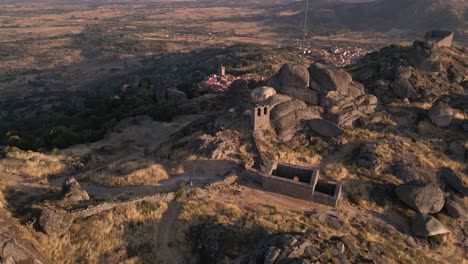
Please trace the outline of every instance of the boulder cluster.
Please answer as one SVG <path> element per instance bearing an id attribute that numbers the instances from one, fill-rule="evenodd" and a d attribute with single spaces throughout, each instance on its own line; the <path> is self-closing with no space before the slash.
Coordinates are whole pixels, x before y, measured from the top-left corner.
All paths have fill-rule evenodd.
<path id="1" fill-rule="evenodd" d="M 61 236 L 68 232 L 75 219 L 71 214 L 64 210 L 59 208 L 44 208 L 41 212 L 39 219 L 39 225 L 44 233 L 48 235 L 55 236 Z M 63 206 L 68 206 L 77 204 L 81 202 L 89 200 L 90 198 L 87 192 L 83 190 L 78 182 L 75 178 L 67 178 L 64 182 L 62 186 L 61 196 L 62 200 L 58 203 Z"/>
<path id="2" fill-rule="evenodd" d="M 296 64 L 284 64 L 277 75 L 270 80 L 268 87 L 258 87 L 251 92 L 251 99 L 256 105 L 268 105 L 271 110 L 271 121 L 277 134 L 278 139 L 282 141 L 290 141 L 299 130 L 307 130 L 328 137 L 336 137 L 342 135 L 341 128 L 352 126 L 356 120 L 374 112 L 378 102 L 377 97 L 365 93 L 364 86 L 358 82 L 354 81 L 346 71 L 319 63 L 314 63 L 309 68 Z"/>
<path id="3" fill-rule="evenodd" d="M 369 91 L 380 99 L 385 104 L 406 99 L 411 101 L 432 102 L 444 94 L 454 94 L 461 95 L 465 93 L 468 84 L 466 68 L 465 66 L 468 62 L 466 56 L 466 48 L 462 47 L 444 48 L 438 46 L 434 41 L 415 41 L 411 47 L 405 47 L 393 45 L 384 48 L 379 51 L 371 53 L 362 58 L 357 64 L 348 69 L 355 78 L 364 84 Z"/>
<path id="4" fill-rule="evenodd" d="M 463 199 L 467 192 L 459 176 L 451 168 L 442 168 L 438 174 L 438 182 L 428 182 L 420 180 L 413 180 L 401 185 L 396 188 L 396 194 L 402 202 L 417 212 L 416 216 L 412 218 L 412 231 L 415 236 L 424 237 L 429 237 L 439 235 L 444 235 L 450 232 L 443 224 L 432 215 L 439 213 L 444 209 L 452 217 L 465 222 L 468 218 L 468 214 Z"/>
<path id="5" fill-rule="evenodd" d="M 384 244 L 377 242 L 366 242 L 359 244 L 356 239 L 350 236 L 333 236 L 328 239 L 319 231 L 317 232 L 309 231 L 305 233 L 278 233 L 261 229 L 256 232 L 256 238 L 254 243 L 246 250 L 241 249 L 245 246 L 239 239 L 242 234 L 238 227 L 227 225 L 212 225 L 202 224 L 197 226 L 192 227 L 189 233 L 189 239 L 194 244 L 193 250 L 195 254 L 189 263 L 225 263 L 227 259 L 226 256 L 232 259 L 233 263 L 247 264 L 250 263 L 263 263 L 267 264 L 282 263 L 300 263 L 304 264 L 313 263 L 386 263 L 385 258 L 393 258 L 392 254 Z"/>

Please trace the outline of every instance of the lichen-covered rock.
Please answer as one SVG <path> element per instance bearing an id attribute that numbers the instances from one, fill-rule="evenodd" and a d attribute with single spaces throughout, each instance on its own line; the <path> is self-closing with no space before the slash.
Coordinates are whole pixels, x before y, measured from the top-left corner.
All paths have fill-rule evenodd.
<path id="1" fill-rule="evenodd" d="M 276 90 L 274 88 L 265 86 L 261 86 L 263 87 L 258 87 L 252 90 L 251 94 L 250 95 L 252 102 L 258 104 L 263 102 L 269 98 L 270 97 L 277 94 Z"/>
<path id="2" fill-rule="evenodd" d="M 412 220 L 412 231 L 415 236 L 422 237 L 428 237 L 432 236 L 446 234 L 451 232 L 445 227 L 445 226 L 432 216 L 424 214 L 417 214 Z"/>
<path id="3" fill-rule="evenodd" d="M 44 232 L 48 235 L 55 236 L 61 236 L 67 233 L 72 224 L 74 220 L 72 215 L 63 210 L 57 209 L 44 209 L 41 213 L 39 220 L 39 224 Z"/>
<path id="4" fill-rule="evenodd" d="M 396 192 L 401 201 L 403 201 L 405 204 L 423 214 L 432 214 L 440 212 L 444 205 L 445 200 L 444 195 L 442 191 L 439 186 L 433 183 L 425 183 L 418 181 L 411 181 L 396 188 Z"/>
<path id="5" fill-rule="evenodd" d="M 451 124 L 453 117 L 453 111 L 446 99 L 442 98 L 439 98 L 432 106 L 428 112 L 428 116 L 433 124 L 439 127 L 447 127 Z"/>

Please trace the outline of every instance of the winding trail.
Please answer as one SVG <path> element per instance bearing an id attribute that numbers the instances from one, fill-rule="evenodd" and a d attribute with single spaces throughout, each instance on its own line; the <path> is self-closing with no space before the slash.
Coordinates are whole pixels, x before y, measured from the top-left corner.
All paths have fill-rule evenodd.
<path id="1" fill-rule="evenodd" d="M 176 264 L 183 263 L 183 258 L 181 253 L 176 244 L 176 236 L 177 230 L 176 225 L 179 214 L 182 212 L 183 206 L 175 200 L 168 204 L 168 208 L 165 213 L 164 213 L 158 226 L 158 243 L 157 245 L 159 256 L 163 258 L 166 264 Z"/>

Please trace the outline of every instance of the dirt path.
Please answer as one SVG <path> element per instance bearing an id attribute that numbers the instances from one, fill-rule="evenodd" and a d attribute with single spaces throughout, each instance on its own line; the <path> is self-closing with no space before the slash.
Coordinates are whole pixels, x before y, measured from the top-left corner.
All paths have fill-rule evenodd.
<path id="1" fill-rule="evenodd" d="M 172 201 L 168 206 L 168 208 L 162 217 L 158 227 L 158 251 L 159 255 L 163 260 L 165 264 L 176 264 L 183 263 L 184 259 L 181 252 L 177 247 L 176 242 L 176 235 L 177 231 L 176 227 L 177 219 L 183 208 L 181 204 L 176 201 Z"/>

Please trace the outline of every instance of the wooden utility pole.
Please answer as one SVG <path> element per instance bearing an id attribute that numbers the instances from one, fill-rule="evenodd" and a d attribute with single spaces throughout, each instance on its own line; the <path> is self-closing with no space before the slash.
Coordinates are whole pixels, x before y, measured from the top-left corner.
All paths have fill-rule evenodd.
<path id="1" fill-rule="evenodd" d="M 308 0 L 304 0 L 304 8 L 303 13 L 304 13 L 303 32 L 303 37 L 301 51 L 301 63 L 305 54 L 305 46 L 307 38 L 308 32 Z"/>

